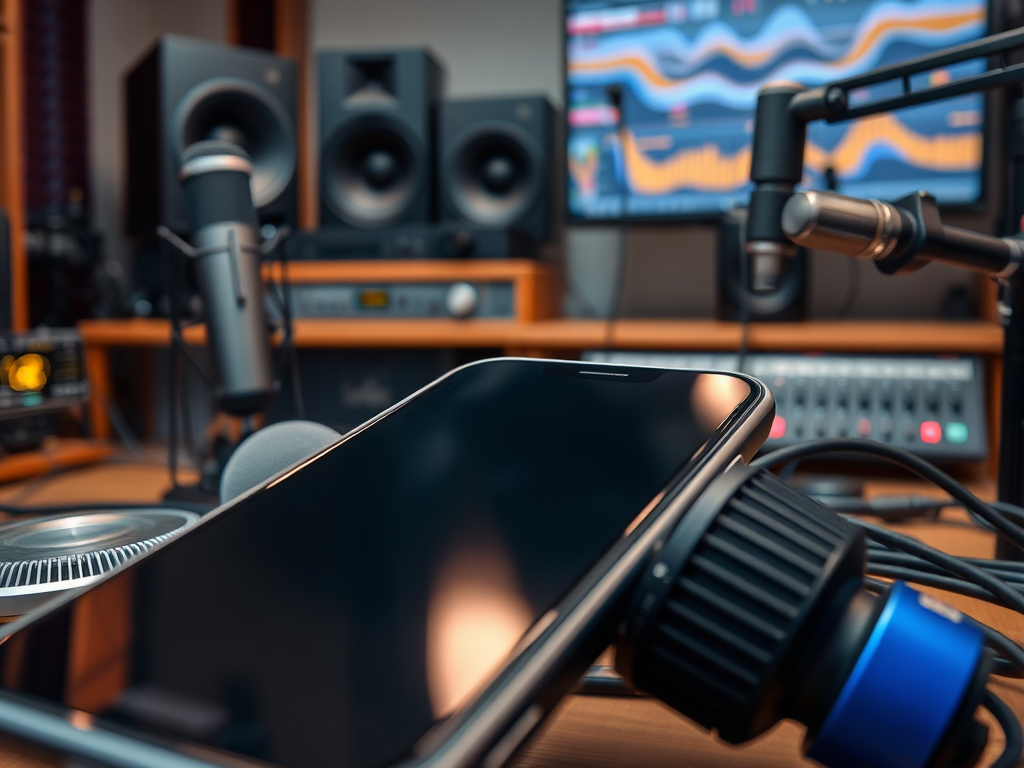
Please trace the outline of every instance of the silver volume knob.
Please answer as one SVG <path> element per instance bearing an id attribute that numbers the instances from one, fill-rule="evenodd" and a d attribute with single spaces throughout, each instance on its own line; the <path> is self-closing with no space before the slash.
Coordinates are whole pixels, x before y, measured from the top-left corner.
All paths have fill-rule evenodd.
<path id="1" fill-rule="evenodd" d="M 479 296 L 477 289 L 469 283 L 459 282 L 450 286 L 445 299 L 446 308 L 450 315 L 456 318 L 469 318 L 478 310 Z"/>

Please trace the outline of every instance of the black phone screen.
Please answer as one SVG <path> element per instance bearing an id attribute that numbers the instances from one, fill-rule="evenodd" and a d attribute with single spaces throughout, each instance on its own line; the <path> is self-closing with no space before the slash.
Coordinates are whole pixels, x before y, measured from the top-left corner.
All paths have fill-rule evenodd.
<path id="1" fill-rule="evenodd" d="M 371 768 L 401 759 L 438 720 L 462 707 L 500 669 L 521 636 L 581 579 L 752 393 L 744 380 L 726 375 L 569 363 L 496 360 L 461 368 L 308 464 L 210 517 L 168 546 L 16 634 L 1 647 L 0 670 L 4 688 L 91 713 L 119 728 L 296 768 L 331 766 Z M 53 658 L 65 658 L 65 669 L 53 669 Z"/>

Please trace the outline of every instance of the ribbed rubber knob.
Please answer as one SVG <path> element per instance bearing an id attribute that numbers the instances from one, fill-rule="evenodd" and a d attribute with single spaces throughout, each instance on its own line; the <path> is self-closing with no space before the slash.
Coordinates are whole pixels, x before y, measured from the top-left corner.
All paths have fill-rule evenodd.
<path id="1" fill-rule="evenodd" d="M 828 604 L 828 592 L 837 594 L 861 578 L 864 559 L 863 537 L 853 526 L 763 470 L 742 468 L 717 479 L 696 502 L 654 559 L 635 598 L 627 621 L 625 642 L 620 644 L 621 668 L 634 686 L 658 697 L 699 724 L 718 733 L 726 741 L 740 743 L 768 729 L 784 715 L 786 703 L 786 671 L 810 612 Z"/>

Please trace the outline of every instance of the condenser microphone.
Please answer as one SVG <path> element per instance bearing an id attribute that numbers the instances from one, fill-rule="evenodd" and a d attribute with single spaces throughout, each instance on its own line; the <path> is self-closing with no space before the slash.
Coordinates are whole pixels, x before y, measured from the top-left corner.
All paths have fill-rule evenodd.
<path id="1" fill-rule="evenodd" d="M 260 245 L 257 220 L 250 187 L 252 164 L 245 150 L 230 142 L 209 140 L 193 144 L 183 152 L 180 176 L 187 217 L 193 237 L 197 278 L 205 309 L 209 345 L 217 378 L 217 400 L 223 411 L 231 415 L 246 416 L 260 412 L 268 406 L 276 392 L 260 271 Z"/>
<path id="2" fill-rule="evenodd" d="M 1019 239 L 1013 237 L 999 238 L 952 226 L 942 224 L 935 198 L 922 192 L 911 194 L 892 203 L 871 199 L 854 198 L 829 192 L 811 191 L 792 195 L 783 206 L 780 225 L 785 235 L 796 244 L 874 261 L 882 271 L 890 274 L 914 271 L 930 261 L 941 261 L 1004 277 L 1016 271 L 1024 260 L 1024 250 Z"/>
<path id="3" fill-rule="evenodd" d="M 812 191 L 792 195 L 783 206 L 781 219 L 782 229 L 788 238 L 801 246 L 849 255 L 861 259 L 880 260 L 889 255 L 897 245 L 908 226 L 913 226 L 912 222 L 905 221 L 902 213 L 895 205 L 877 200 L 853 198 L 835 193 Z"/>

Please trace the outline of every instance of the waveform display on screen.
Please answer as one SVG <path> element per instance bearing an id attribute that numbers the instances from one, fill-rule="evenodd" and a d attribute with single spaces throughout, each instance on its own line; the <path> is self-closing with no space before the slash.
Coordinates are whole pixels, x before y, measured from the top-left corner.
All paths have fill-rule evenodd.
<path id="1" fill-rule="evenodd" d="M 582 217 L 645 216 L 716 213 L 747 201 L 754 104 L 758 89 L 767 81 L 791 80 L 810 87 L 977 38 L 985 34 L 987 10 L 983 0 L 787 0 L 685 0 L 637 5 L 583 0 L 569 0 L 567 17 L 568 153 L 570 212 Z M 889 199 L 924 188 L 946 203 L 974 203 L 981 195 L 983 101 L 981 95 L 970 95 L 838 125 L 812 123 L 809 127 L 804 185 Z M 934 70 L 911 82 L 915 89 L 981 71 L 984 62 L 968 62 L 947 70 Z M 850 94 L 856 104 L 898 92 L 898 82 Z M 619 110 L 609 97 L 609 88 L 617 85 L 622 94 Z"/>

